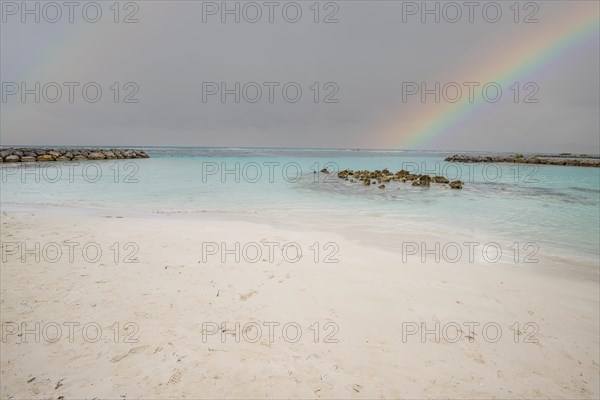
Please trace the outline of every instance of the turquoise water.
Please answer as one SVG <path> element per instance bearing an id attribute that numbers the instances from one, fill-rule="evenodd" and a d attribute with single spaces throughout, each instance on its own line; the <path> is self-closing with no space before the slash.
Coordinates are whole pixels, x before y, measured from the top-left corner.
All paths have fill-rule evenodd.
<path id="1" fill-rule="evenodd" d="M 387 238 L 413 231 L 444 232 L 506 242 L 535 242 L 545 254 L 582 257 L 598 264 L 600 242 L 600 169 L 593 168 L 499 164 L 455 164 L 442 161 L 451 153 L 395 151 L 174 148 L 145 148 L 151 159 L 114 160 L 86 163 L 57 163 L 22 165 L 1 165 L 1 198 L 2 208 L 53 206 L 108 212 L 132 212 L 150 215 L 177 215 L 184 218 L 196 215 L 231 215 L 311 228 L 328 228 L 351 232 L 370 231 Z M 409 184 L 390 184 L 383 190 L 338 180 L 334 174 L 317 173 L 325 167 L 334 172 L 345 168 L 370 170 L 387 168 L 394 172 L 401 169 L 462 180 L 466 183 L 461 191 L 434 185 L 430 188 L 413 187 Z"/>

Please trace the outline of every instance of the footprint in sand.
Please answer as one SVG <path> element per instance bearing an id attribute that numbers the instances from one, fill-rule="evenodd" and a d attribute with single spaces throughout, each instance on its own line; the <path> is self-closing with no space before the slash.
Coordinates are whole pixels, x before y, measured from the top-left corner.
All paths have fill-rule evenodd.
<path id="1" fill-rule="evenodd" d="M 110 361 L 112 363 L 116 363 L 127 357 L 129 354 L 130 353 L 125 353 L 127 354 L 118 355 L 111 358 Z"/>
<path id="2" fill-rule="evenodd" d="M 181 371 L 177 370 L 175 372 L 170 378 L 167 384 L 170 385 L 174 385 L 179 383 L 183 375 L 183 374 Z"/>
<path id="3" fill-rule="evenodd" d="M 482 354 L 477 352 L 473 352 L 475 353 L 468 353 L 467 355 L 476 362 L 482 364 L 486 364 L 485 360 Z"/>
<path id="4" fill-rule="evenodd" d="M 244 295 L 240 295 L 240 301 L 245 301 L 249 298 L 258 293 L 254 290 L 251 291 Z"/>
<path id="5" fill-rule="evenodd" d="M 112 363 L 116 363 L 127 357 L 131 355 L 140 353 L 149 347 L 145 345 L 141 346 L 140 346 L 133 348 L 126 353 L 112 357 L 110 360 Z"/>

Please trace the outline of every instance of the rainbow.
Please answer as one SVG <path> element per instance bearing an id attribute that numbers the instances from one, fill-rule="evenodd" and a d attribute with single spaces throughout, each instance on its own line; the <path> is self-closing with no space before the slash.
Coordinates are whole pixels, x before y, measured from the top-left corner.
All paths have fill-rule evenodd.
<path id="1" fill-rule="evenodd" d="M 487 67 L 470 73 L 465 81 L 478 82 L 496 82 L 504 89 L 512 85 L 519 80 L 552 65 L 555 60 L 568 53 L 579 45 L 599 36 L 600 18 L 597 9 L 585 9 L 567 19 L 560 27 L 553 26 L 551 30 L 546 30 L 542 33 L 526 41 L 516 48 L 510 50 L 510 55 L 504 59 L 496 59 L 489 63 Z M 464 94 L 456 103 L 443 102 L 427 104 L 419 103 L 420 112 L 408 113 L 410 120 L 404 116 L 401 121 L 396 115 L 381 125 L 375 135 L 375 140 L 380 148 L 424 149 L 440 138 L 447 140 L 459 123 L 476 116 L 475 112 L 488 103 L 479 96 L 474 101 L 470 101 L 469 96 Z"/>

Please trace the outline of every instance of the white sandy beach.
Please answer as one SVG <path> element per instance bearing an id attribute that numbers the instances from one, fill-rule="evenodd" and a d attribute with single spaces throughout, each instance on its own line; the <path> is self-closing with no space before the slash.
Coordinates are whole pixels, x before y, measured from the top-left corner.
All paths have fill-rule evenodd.
<path id="1" fill-rule="evenodd" d="M 599 294 L 597 277 L 560 275 L 530 267 L 476 263 L 401 262 L 399 252 L 367 247 L 340 235 L 324 232 L 288 231 L 262 224 L 212 220 L 181 220 L 10 212 L 2 214 L 1 322 L 1 398 L 15 398 L 305 398 L 599 398 Z M 271 263 L 265 255 L 255 263 L 211 256 L 202 264 L 202 242 L 232 243 L 297 242 L 305 252 L 298 263 L 287 262 L 278 252 Z M 6 244 L 26 242 L 29 248 L 67 241 L 98 244 L 104 252 L 97 263 L 84 259 L 78 246 L 71 261 L 66 253 L 55 263 L 47 262 L 54 255 L 41 253 L 40 263 L 31 252 L 24 262 Z M 323 263 L 324 252 L 315 259 L 307 249 L 313 242 L 338 244 L 337 263 Z M 122 244 L 136 242 L 138 263 L 123 263 L 127 253 Z M 431 332 L 422 341 L 421 332 L 407 334 L 423 322 Z M 115 264 L 111 245 L 117 242 L 121 248 Z M 435 334 L 436 321 L 440 327 L 439 337 Z M 31 332 L 23 335 L 22 324 Z M 298 326 L 303 332 L 296 340 Z"/>

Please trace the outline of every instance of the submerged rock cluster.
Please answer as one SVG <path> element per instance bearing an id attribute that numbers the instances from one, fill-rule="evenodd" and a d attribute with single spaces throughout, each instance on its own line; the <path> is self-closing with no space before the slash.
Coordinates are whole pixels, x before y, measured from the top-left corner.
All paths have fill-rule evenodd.
<path id="1" fill-rule="evenodd" d="M 367 186 L 379 184 L 378 189 L 385 189 L 385 184 L 391 182 L 412 182 L 412 186 L 428 187 L 433 183 L 448 185 L 453 189 L 462 189 L 463 182 L 458 180 L 450 182 L 448 179 L 442 176 L 434 176 L 419 174 L 413 174 L 408 171 L 403 170 L 393 173 L 387 169 L 371 171 L 365 170 L 359 170 L 355 171 L 350 169 L 346 169 L 337 173 L 338 178 L 354 183 L 362 182 L 363 186 Z M 326 168 L 320 171 L 326 174 L 330 173 Z"/>
<path id="2" fill-rule="evenodd" d="M 127 149 L 98 149 L 66 148 L 46 149 L 38 148 L 2 148 L 0 151 L 0 162 L 6 163 L 19 162 L 34 162 L 57 161 L 92 160 L 117 159 L 150 158 L 143 150 Z"/>

